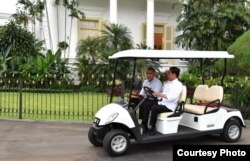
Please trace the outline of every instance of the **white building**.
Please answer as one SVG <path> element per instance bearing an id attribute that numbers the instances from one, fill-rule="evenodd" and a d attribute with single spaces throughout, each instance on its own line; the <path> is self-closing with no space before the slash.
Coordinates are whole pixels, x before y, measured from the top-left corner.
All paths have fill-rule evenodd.
<path id="1" fill-rule="evenodd" d="M 76 56 L 76 51 L 77 43 L 80 39 L 84 39 L 88 36 L 95 36 L 100 35 L 100 32 L 103 28 L 103 24 L 111 22 L 112 23 L 116 23 L 123 24 L 130 29 L 135 44 L 146 43 L 150 48 L 165 49 L 175 49 L 179 48 L 174 43 L 174 39 L 178 34 L 175 30 L 177 23 L 176 19 L 181 14 L 181 9 L 177 7 L 173 8 L 173 4 L 178 2 L 178 0 L 79 0 L 80 4 L 78 8 L 85 13 L 85 20 L 79 20 L 73 19 L 71 36 L 71 40 L 69 40 L 70 32 L 71 17 L 67 16 L 66 23 L 65 21 L 65 10 L 62 4 L 62 0 L 59 5 L 55 5 L 55 0 L 46 0 L 48 14 L 48 18 L 46 18 L 46 12 L 44 12 L 45 16 L 43 23 L 39 28 L 40 30 L 42 25 L 43 33 L 39 36 L 46 40 L 47 47 L 55 51 L 56 51 L 58 42 L 65 40 L 65 24 L 66 24 L 66 40 L 70 45 L 69 51 L 65 51 L 65 56 L 73 60 Z M 1 3 L 0 8 L 0 25 L 4 25 L 11 14 L 15 13 L 17 0 L 0 0 Z M 178 62 L 168 61 L 168 63 L 180 64 Z M 48 29 L 48 23 L 49 21 L 50 31 Z"/>

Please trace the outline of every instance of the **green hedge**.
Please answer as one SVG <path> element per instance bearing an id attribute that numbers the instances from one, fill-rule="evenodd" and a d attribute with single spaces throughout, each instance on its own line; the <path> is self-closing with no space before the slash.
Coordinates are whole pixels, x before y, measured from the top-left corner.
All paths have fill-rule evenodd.
<path id="1" fill-rule="evenodd" d="M 224 93 L 226 100 L 227 104 L 229 104 L 229 106 L 241 108 L 239 107 L 245 107 L 250 108 L 250 80 L 246 77 L 242 77 L 244 76 L 238 77 L 228 76 L 224 78 Z M 183 73 L 185 74 L 180 75 L 180 81 L 187 86 L 188 89 L 194 89 L 198 84 L 202 84 L 201 78 L 199 78 L 195 75 L 187 73 Z M 205 83 L 209 86 L 216 85 L 221 85 L 221 78 L 217 77 L 215 78 L 211 77 L 207 79 L 205 79 Z"/>

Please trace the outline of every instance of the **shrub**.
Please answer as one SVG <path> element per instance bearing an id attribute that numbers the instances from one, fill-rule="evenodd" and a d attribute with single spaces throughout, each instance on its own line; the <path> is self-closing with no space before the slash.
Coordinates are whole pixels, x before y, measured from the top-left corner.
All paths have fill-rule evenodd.
<path id="1" fill-rule="evenodd" d="M 199 83 L 200 85 L 200 79 L 196 76 L 192 74 L 186 73 L 180 75 L 180 80 L 183 84 L 187 86 L 187 88 L 195 88 Z"/>

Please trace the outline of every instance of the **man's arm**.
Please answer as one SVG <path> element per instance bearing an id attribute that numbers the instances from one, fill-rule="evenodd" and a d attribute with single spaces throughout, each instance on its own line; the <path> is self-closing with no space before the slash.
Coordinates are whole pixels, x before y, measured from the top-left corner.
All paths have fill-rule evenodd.
<path id="1" fill-rule="evenodd" d="M 145 96 L 145 92 L 143 87 L 146 85 L 146 79 L 143 83 L 142 88 L 139 94 L 141 96 Z"/>
<path id="2" fill-rule="evenodd" d="M 131 98 L 140 99 L 141 96 L 139 95 L 140 91 L 138 90 L 133 90 L 131 96 Z"/>
<path id="3" fill-rule="evenodd" d="M 154 96 L 164 98 L 168 99 L 166 98 L 168 98 L 166 94 L 155 91 L 157 90 L 152 89 L 153 91 Z"/>
<path id="4" fill-rule="evenodd" d="M 152 89 L 154 92 L 153 94 L 157 97 L 165 98 L 169 100 L 174 100 L 179 97 L 180 94 L 182 90 L 182 84 L 178 84 L 180 85 L 174 86 L 173 90 L 171 90 L 171 92 L 167 94 L 166 93 L 162 93 L 158 92 L 157 91 Z"/>

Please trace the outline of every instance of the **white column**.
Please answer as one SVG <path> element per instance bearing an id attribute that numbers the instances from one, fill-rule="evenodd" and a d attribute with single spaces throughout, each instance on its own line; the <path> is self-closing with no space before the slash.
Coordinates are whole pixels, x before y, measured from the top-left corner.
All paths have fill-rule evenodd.
<path id="1" fill-rule="evenodd" d="M 117 23 L 117 0 L 110 0 L 110 23 Z"/>
<path id="2" fill-rule="evenodd" d="M 42 27 L 45 27 L 47 26 L 47 28 L 48 29 L 44 28 L 45 36 L 46 41 L 49 41 L 48 43 L 49 45 L 47 46 L 51 49 L 53 49 L 54 53 L 58 48 L 58 44 L 57 31 L 58 29 L 57 24 L 56 7 L 54 4 L 54 1 L 48 0 L 46 0 L 48 12 L 48 20 L 47 17 L 44 17 L 43 20 L 45 22 L 42 22 L 47 24 Z M 50 29 L 51 35 L 50 35 L 49 34 L 49 30 L 48 26 Z M 51 40 L 50 40 L 50 38 L 49 36 L 51 36 Z M 49 22 L 49 26 L 48 25 L 48 21 Z M 51 41 L 52 41 L 53 42 L 49 42 Z M 46 13 L 46 10 L 45 11 Z"/>
<path id="3" fill-rule="evenodd" d="M 146 41 L 146 45 L 151 48 L 153 49 L 154 47 L 154 0 L 147 0 L 147 28 Z"/>

